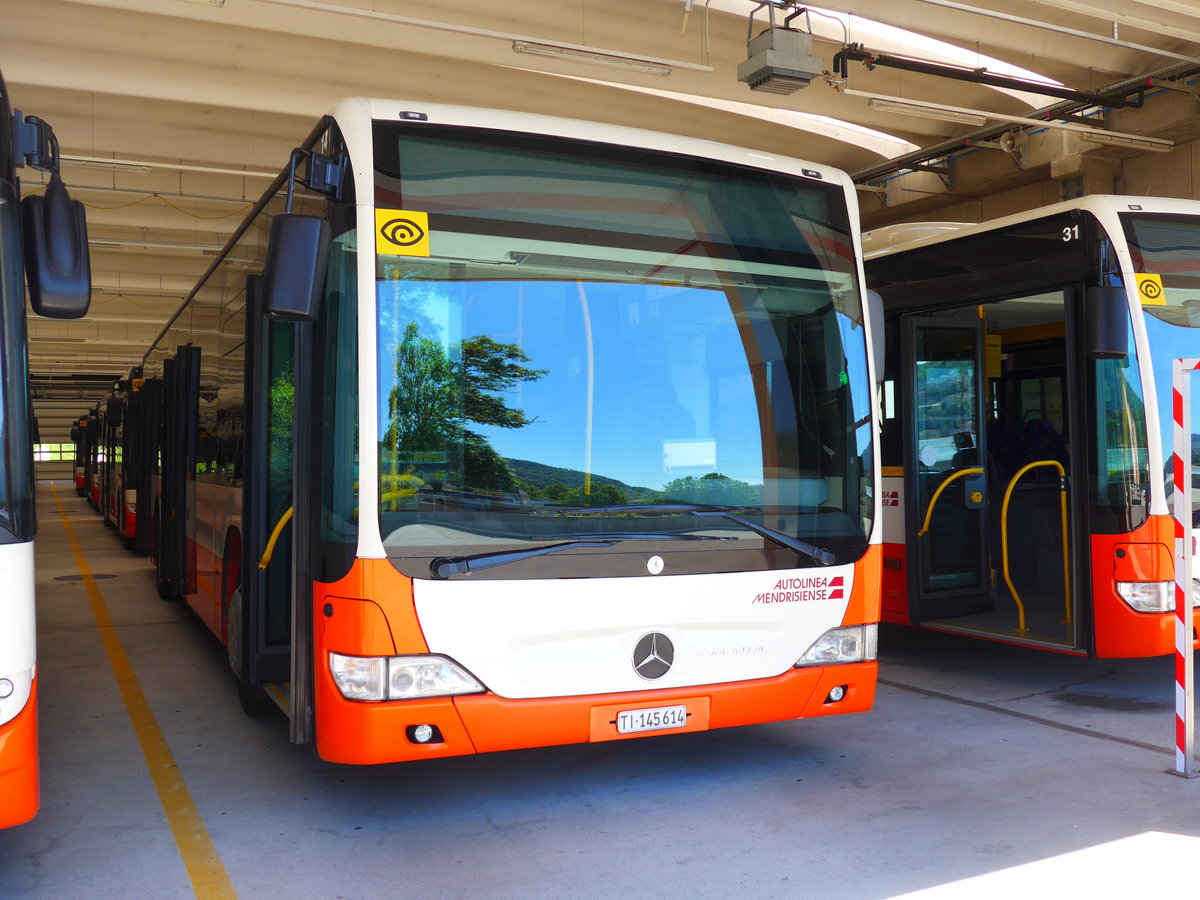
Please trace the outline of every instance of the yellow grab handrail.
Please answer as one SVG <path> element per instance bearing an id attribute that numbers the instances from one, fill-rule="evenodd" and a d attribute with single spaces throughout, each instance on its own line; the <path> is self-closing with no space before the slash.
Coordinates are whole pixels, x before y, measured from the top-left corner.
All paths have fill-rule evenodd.
<path id="1" fill-rule="evenodd" d="M 1009 565 L 1007 531 L 1007 515 L 1009 503 L 1016 483 L 1027 471 L 1039 467 L 1052 466 L 1057 469 L 1060 477 L 1060 500 L 1063 555 L 1064 597 L 1065 613 L 1064 624 L 1071 624 L 1072 620 L 1069 566 L 1068 528 L 1066 494 L 1066 474 L 1063 465 L 1055 460 L 1038 460 L 1025 465 L 1013 476 L 1006 490 L 1002 506 L 1001 521 L 1002 555 L 1002 564 L 1004 579 L 1018 607 L 1018 632 L 1026 632 L 1025 608 L 1011 579 Z"/>
<path id="2" fill-rule="evenodd" d="M 981 467 L 971 467 L 956 471 L 942 482 L 935 491 L 929 503 L 922 528 L 918 532 L 917 537 L 923 537 L 929 529 L 933 509 L 942 492 L 950 483 L 963 476 L 970 474 L 983 474 L 985 470 Z"/>
<path id="3" fill-rule="evenodd" d="M 265 570 L 268 566 L 270 562 L 277 542 L 281 534 L 283 529 L 292 518 L 294 507 L 290 506 L 280 518 L 272 532 L 268 540 L 266 547 L 258 564 L 259 570 Z"/>

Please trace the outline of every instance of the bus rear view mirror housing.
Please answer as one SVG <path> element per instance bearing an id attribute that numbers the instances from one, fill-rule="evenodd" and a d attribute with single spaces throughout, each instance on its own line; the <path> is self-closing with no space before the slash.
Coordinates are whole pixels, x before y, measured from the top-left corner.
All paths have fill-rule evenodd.
<path id="1" fill-rule="evenodd" d="M 1087 353 L 1090 360 L 1115 359 L 1126 359 L 1128 352 L 1129 315 L 1126 288 L 1119 286 L 1092 286 L 1086 290 Z"/>
<path id="2" fill-rule="evenodd" d="M 90 302 L 91 280 L 85 213 L 81 203 L 71 200 L 61 178 L 55 173 L 51 178 L 43 195 L 25 197 L 22 202 L 26 274 L 32 311 L 41 316 L 64 319 L 80 318 L 86 314 Z"/>
<path id="3" fill-rule="evenodd" d="M 285 213 L 273 217 L 263 275 L 263 311 L 269 317 L 284 321 L 314 321 L 318 315 L 331 243 L 329 225 L 322 217 Z"/>

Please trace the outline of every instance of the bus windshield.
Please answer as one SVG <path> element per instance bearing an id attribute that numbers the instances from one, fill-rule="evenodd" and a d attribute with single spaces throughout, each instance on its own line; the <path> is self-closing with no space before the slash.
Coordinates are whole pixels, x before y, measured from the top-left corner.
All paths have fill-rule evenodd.
<path id="1" fill-rule="evenodd" d="M 375 131 L 377 224 L 415 223 L 418 244 L 389 246 L 377 237 L 378 420 L 380 523 L 389 556 L 405 574 L 430 578 L 431 559 L 514 553 L 515 566 L 491 569 L 485 577 L 557 577 L 565 573 L 624 574 L 614 558 L 651 549 L 668 557 L 670 573 L 812 566 L 794 540 L 828 551 L 830 561 L 851 562 L 865 551 L 872 515 L 870 396 L 861 308 L 848 212 L 841 188 L 814 179 L 682 156 L 526 135 L 379 122 Z M 564 552 L 520 553 L 561 540 L 574 543 Z M 734 515 L 696 515 L 715 507 Z"/>
<path id="2" fill-rule="evenodd" d="M 1190 215 L 1137 213 L 1121 215 L 1135 272 L 1157 274 L 1162 278 L 1163 290 L 1159 303 L 1144 302 L 1143 307 L 1158 401 L 1160 426 L 1169 495 L 1173 484 L 1170 460 L 1173 452 L 1172 375 L 1172 360 L 1200 356 L 1200 283 L 1200 217 Z M 1193 406 L 1193 422 L 1200 422 L 1198 410 Z M 1193 450 L 1193 465 L 1198 461 Z"/>

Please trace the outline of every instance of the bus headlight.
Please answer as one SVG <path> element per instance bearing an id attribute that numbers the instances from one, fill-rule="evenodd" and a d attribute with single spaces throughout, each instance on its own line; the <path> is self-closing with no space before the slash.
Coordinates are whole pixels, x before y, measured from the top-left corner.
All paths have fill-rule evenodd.
<path id="1" fill-rule="evenodd" d="M 441 656 L 358 657 L 329 653 L 330 671 L 340 692 L 346 699 L 364 701 L 402 700 L 483 692 L 485 688 L 465 670 L 449 659 Z"/>
<path id="2" fill-rule="evenodd" d="M 1172 580 L 1167 582 L 1116 582 L 1117 594 L 1133 609 L 1138 612 L 1157 613 L 1173 612 L 1175 608 L 1174 596 L 1175 584 Z"/>
<path id="3" fill-rule="evenodd" d="M 877 659 L 878 625 L 873 624 L 835 628 L 826 632 L 816 641 L 796 663 L 795 667 L 872 661 Z"/>
<path id="4" fill-rule="evenodd" d="M 339 690 L 345 699 L 365 701 L 380 701 L 385 699 L 387 662 L 387 657 L 355 657 L 330 652 L 329 659 L 330 669 Z"/>
<path id="5" fill-rule="evenodd" d="M 396 700 L 475 693 L 483 691 L 483 686 L 467 672 L 447 658 L 435 656 L 418 656 L 414 657 L 394 657 L 389 660 L 389 699 Z"/>

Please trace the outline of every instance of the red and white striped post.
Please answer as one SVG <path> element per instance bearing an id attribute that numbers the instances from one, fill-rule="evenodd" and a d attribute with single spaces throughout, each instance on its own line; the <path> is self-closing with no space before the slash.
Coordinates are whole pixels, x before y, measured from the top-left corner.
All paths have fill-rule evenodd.
<path id="1" fill-rule="evenodd" d="M 1192 582 L 1193 543 L 1191 485 L 1192 464 L 1191 391 L 1191 373 L 1200 368 L 1200 359 L 1178 359 L 1173 362 L 1173 391 L 1172 404 L 1174 424 L 1174 516 L 1176 589 L 1175 594 L 1176 634 L 1175 672 L 1176 728 L 1176 766 L 1170 773 L 1188 778 L 1196 777 L 1195 762 L 1194 693 Z"/>

